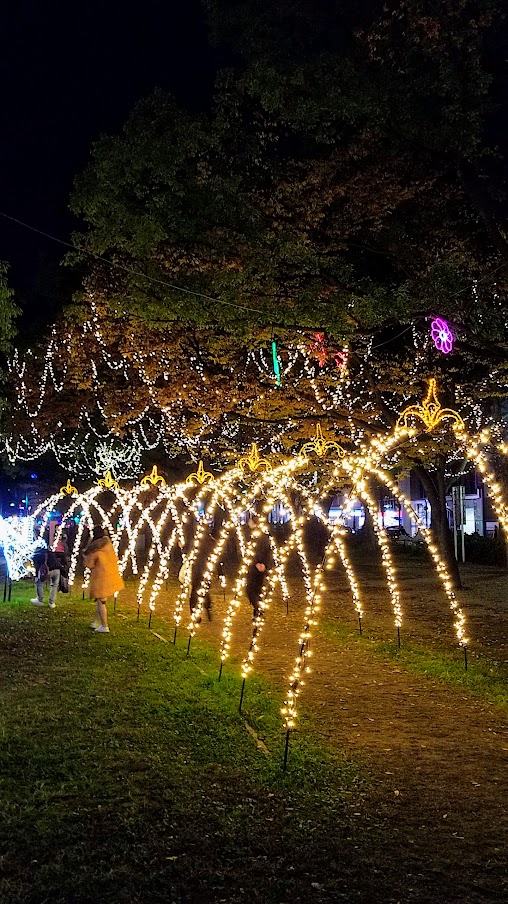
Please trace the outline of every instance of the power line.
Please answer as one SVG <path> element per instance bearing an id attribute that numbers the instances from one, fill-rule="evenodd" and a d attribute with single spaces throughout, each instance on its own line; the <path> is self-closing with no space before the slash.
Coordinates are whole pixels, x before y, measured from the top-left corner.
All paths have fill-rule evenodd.
<path id="1" fill-rule="evenodd" d="M 63 246 L 80 253 L 84 253 L 93 258 L 102 262 L 112 268 L 116 268 L 152 283 L 178 292 L 207 300 L 217 304 L 233 308 L 237 310 L 256 314 L 260 319 L 263 312 L 258 309 L 232 302 L 174 284 L 156 277 L 150 276 L 140 271 L 121 263 L 112 261 L 102 255 L 64 240 L 4 212 L 0 210 L 0 216 L 10 221 Z M 507 262 L 503 262 L 483 277 L 476 280 L 476 286 L 489 280 L 497 273 L 508 266 Z M 449 297 L 453 299 L 465 292 L 470 290 L 470 286 L 464 286 Z M 410 329 L 414 322 L 413 322 L 394 338 L 398 338 Z M 394 340 L 392 339 L 377 344 L 372 348 L 378 348 Z M 316 299 L 313 304 L 324 304 Z"/>
<path id="2" fill-rule="evenodd" d="M 153 277 L 118 262 L 114 262 L 99 254 L 52 235 L 5 213 L 0 210 L 0 216 L 48 239 L 80 253 L 84 253 L 95 259 L 99 260 L 112 268 L 117 268 L 138 277 L 173 290 L 197 297 L 212 301 L 212 302 L 244 311 L 254 313 L 260 316 L 262 312 L 258 309 L 254 309 L 247 306 L 231 302 L 170 283 L 168 281 Z"/>

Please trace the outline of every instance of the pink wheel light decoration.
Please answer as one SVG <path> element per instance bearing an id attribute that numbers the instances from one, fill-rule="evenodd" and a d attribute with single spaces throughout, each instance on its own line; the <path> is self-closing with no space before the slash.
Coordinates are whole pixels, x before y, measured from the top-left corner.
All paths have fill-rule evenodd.
<path id="1" fill-rule="evenodd" d="M 447 322 L 443 319 L 439 318 L 435 318 L 431 324 L 431 337 L 437 350 L 445 354 L 449 353 L 452 351 L 454 340 L 453 334 Z"/>

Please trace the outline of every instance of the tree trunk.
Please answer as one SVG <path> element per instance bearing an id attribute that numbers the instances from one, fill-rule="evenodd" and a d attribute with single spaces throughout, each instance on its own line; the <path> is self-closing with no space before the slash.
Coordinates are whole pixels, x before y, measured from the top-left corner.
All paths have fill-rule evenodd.
<path id="1" fill-rule="evenodd" d="M 378 548 L 378 543 L 376 533 L 374 528 L 372 516 L 363 499 L 362 501 L 365 517 L 364 524 L 358 533 L 362 547 L 365 552 L 374 553 Z"/>
<path id="2" fill-rule="evenodd" d="M 422 483 L 431 506 L 431 525 L 430 530 L 441 557 L 446 565 L 449 573 L 453 588 L 457 590 L 461 589 L 461 576 L 455 554 L 452 532 L 449 528 L 446 507 L 445 459 L 442 459 L 436 471 L 433 475 L 422 466 L 415 467 L 415 471 Z"/>

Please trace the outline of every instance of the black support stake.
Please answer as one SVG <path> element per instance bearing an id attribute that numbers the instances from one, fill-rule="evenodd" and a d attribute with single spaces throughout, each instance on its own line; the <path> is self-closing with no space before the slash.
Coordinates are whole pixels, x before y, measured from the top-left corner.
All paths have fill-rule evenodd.
<path id="1" fill-rule="evenodd" d="M 244 695 L 245 685 L 245 677 L 242 682 L 241 692 L 239 706 L 239 712 L 241 712 L 242 711 L 242 707 Z"/>
<path id="2" fill-rule="evenodd" d="M 188 644 L 187 648 L 186 655 L 189 656 L 191 643 L 192 638 L 192 634 L 189 634 Z"/>
<path id="3" fill-rule="evenodd" d="M 464 647 L 464 661 L 465 671 L 469 670 L 468 669 L 467 647 L 465 644 Z"/>
<path id="4" fill-rule="evenodd" d="M 358 617 L 359 629 L 359 633 L 361 637 L 362 635 L 362 617 L 359 613 Z"/>
<path id="5" fill-rule="evenodd" d="M 8 599 L 9 603 L 11 601 L 12 585 L 12 581 L 9 577 L 9 584 L 8 595 Z"/>
<path id="6" fill-rule="evenodd" d="M 150 610 L 150 612 L 148 626 L 149 630 L 151 628 L 152 614 L 152 610 Z"/>
<path id="7" fill-rule="evenodd" d="M 174 646 L 176 644 L 177 632 L 178 625 L 176 624 L 175 623 L 174 635 L 173 640 L 173 642 Z"/>
<path id="8" fill-rule="evenodd" d="M 287 767 L 288 753 L 289 749 L 289 745 L 290 729 L 288 728 L 286 732 L 285 746 L 283 766 L 283 771 L 285 772 Z"/>
<path id="9" fill-rule="evenodd" d="M 400 650 L 401 645 L 400 632 L 400 628 L 398 625 L 397 630 L 397 637 L 398 647 Z"/>
<path id="10" fill-rule="evenodd" d="M 218 677 L 218 681 L 220 681 L 222 676 L 223 666 L 223 660 L 221 659 L 219 672 Z"/>

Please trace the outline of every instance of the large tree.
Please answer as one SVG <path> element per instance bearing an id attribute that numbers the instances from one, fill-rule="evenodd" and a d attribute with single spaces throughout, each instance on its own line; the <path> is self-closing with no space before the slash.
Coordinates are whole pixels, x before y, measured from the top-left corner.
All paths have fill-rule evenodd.
<path id="1" fill-rule="evenodd" d="M 465 400 L 493 411 L 496 399 L 507 394 L 506 370 L 508 249 L 505 236 L 504 158 L 497 142 L 507 110 L 497 101 L 499 77 L 508 44 L 493 0 L 463 0 L 438 7 L 427 0 L 314 4 L 298 0 L 290 5 L 269 0 L 215 1 L 208 4 L 215 37 L 233 49 L 235 64 L 219 76 L 213 108 L 200 116 L 185 113 L 160 91 L 137 106 L 120 135 L 103 138 L 94 146 L 90 164 L 76 183 L 71 206 L 87 226 L 75 240 L 82 247 L 81 261 L 90 261 L 87 293 L 109 309 L 105 333 L 137 367 L 132 347 L 163 344 L 172 363 L 170 377 L 154 374 L 150 400 L 174 406 L 181 424 L 201 435 L 200 413 L 222 412 L 243 425 L 274 423 L 289 443 L 301 432 L 302 420 L 323 417 L 347 438 L 389 428 L 409 396 L 422 394 L 425 378 L 439 368 L 448 401 Z M 438 312 L 451 320 L 456 339 L 455 354 L 440 359 L 426 337 L 430 318 Z M 288 367 L 296 350 L 308 357 L 301 373 L 293 369 L 279 389 L 266 372 L 272 334 L 278 341 L 282 363 Z M 419 461 L 435 491 L 433 511 L 443 520 L 446 456 Z M 141 380 L 138 392 L 116 394 L 121 407 L 110 406 L 121 426 L 145 403 L 147 381 Z M 343 343 L 348 345 L 347 368 L 339 356 Z M 157 353 L 148 361 L 156 370 Z M 205 401 L 203 379 L 210 389 Z"/>

